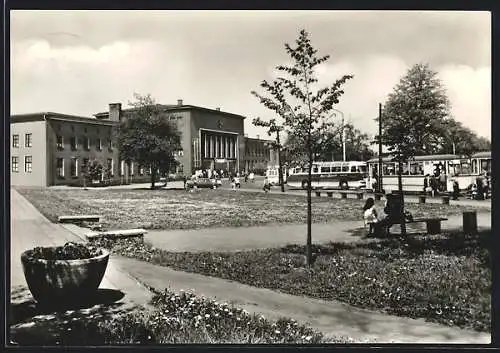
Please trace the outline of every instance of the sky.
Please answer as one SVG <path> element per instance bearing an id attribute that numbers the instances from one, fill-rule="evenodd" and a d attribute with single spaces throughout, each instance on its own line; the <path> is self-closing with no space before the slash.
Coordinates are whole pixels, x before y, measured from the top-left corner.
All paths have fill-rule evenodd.
<path id="1" fill-rule="evenodd" d="M 108 110 L 108 104 L 120 102 L 125 109 L 135 93 L 150 94 L 161 104 L 175 104 L 179 98 L 189 104 L 245 115 L 245 132 L 251 137 L 267 138 L 266 130 L 252 126 L 252 118 L 257 117 L 267 120 L 274 117 L 273 112 L 261 105 L 251 91 L 264 92 L 259 85 L 262 80 L 272 80 L 276 74 L 275 66 L 289 62 L 284 43 L 293 44 L 301 29 L 306 29 L 319 55 L 330 55 L 330 59 L 318 69 L 320 84 L 328 84 L 348 73 L 355 77 L 344 85 L 344 94 L 335 108 L 344 113 L 345 120 L 363 132 L 374 135 L 377 131 L 378 104 L 384 102 L 402 76 L 416 63 L 428 63 L 442 81 L 451 102 L 451 116 L 481 136 L 491 139 L 491 19 L 490 12 L 370 11 L 79 11 L 11 11 L 11 114 L 48 111 L 87 116 Z M 340 121 L 341 113 L 334 118 Z"/>

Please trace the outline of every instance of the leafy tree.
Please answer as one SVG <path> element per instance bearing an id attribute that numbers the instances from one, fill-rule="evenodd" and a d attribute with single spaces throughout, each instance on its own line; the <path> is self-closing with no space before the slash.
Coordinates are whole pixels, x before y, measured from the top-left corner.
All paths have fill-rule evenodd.
<path id="1" fill-rule="evenodd" d="M 281 144 L 280 133 L 284 130 L 284 126 L 277 123 L 275 119 L 270 119 L 270 121 L 264 121 L 258 117 L 252 120 L 253 126 L 259 126 L 268 128 L 267 132 L 270 137 L 272 134 L 276 134 L 276 139 L 271 147 L 278 152 L 278 165 L 279 181 L 281 188 L 282 193 L 285 191 L 284 186 L 282 164 L 283 166 L 282 155 L 282 151 L 283 145 Z M 256 93 L 253 94 L 257 95 Z"/>
<path id="2" fill-rule="evenodd" d="M 464 155 L 469 157 L 473 154 L 480 151 L 491 150 L 491 142 L 485 138 L 479 136 L 470 129 L 466 127 L 460 122 L 450 118 L 445 124 L 445 134 L 440 138 L 441 146 L 440 153 L 450 153 L 454 152 L 459 155 Z"/>
<path id="3" fill-rule="evenodd" d="M 449 100 L 436 72 L 432 71 L 428 64 L 417 64 L 409 69 L 407 73 L 396 86 L 386 102 L 382 119 L 382 143 L 395 155 L 394 160 L 398 162 L 398 186 L 402 212 L 404 205 L 404 200 L 402 190 L 402 163 L 407 161 L 416 155 L 436 153 L 440 144 L 440 137 L 444 135 L 446 118 L 449 117 Z M 402 217 L 401 234 L 406 235 L 406 227 L 402 213 Z"/>
<path id="4" fill-rule="evenodd" d="M 307 233 L 306 262 L 308 266 L 312 266 L 311 205 L 311 171 L 315 156 L 319 155 L 325 148 L 327 140 L 327 132 L 333 127 L 333 123 L 330 119 L 333 106 L 339 102 L 339 98 L 344 92 L 341 88 L 347 80 L 351 79 L 353 75 L 345 75 L 329 86 L 319 89 L 314 89 L 318 81 L 316 73 L 317 66 L 329 60 L 329 55 L 317 56 L 317 50 L 312 45 L 307 31 L 301 30 L 294 48 L 285 42 L 285 50 L 291 59 L 292 64 L 276 66 L 280 76 L 272 82 L 264 80 L 260 86 L 267 92 L 267 96 L 252 92 L 258 98 L 262 104 L 284 120 L 283 126 L 290 139 L 297 143 L 289 144 L 287 151 L 290 157 L 297 157 L 297 162 L 305 162 L 308 169 L 307 202 Z M 303 158 L 305 150 L 306 160 Z"/>
<path id="5" fill-rule="evenodd" d="M 142 96 L 138 94 L 134 94 L 135 101 L 129 103 L 133 108 L 130 114 L 123 119 L 119 126 L 117 134 L 117 142 L 120 153 L 120 158 L 128 162 L 133 160 L 140 164 L 146 168 L 151 168 L 151 187 L 153 190 L 158 170 L 161 171 L 169 170 L 171 165 L 176 163 L 174 153 L 181 150 L 181 137 L 176 125 L 169 120 L 170 116 L 161 105 L 158 105 L 150 95 Z"/>

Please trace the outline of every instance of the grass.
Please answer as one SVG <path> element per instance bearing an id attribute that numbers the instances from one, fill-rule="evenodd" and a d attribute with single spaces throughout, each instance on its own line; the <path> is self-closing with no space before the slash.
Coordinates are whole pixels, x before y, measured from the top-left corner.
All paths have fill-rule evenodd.
<path id="1" fill-rule="evenodd" d="M 357 307 L 375 310 L 390 314 L 414 318 L 421 318 L 442 324 L 486 332 L 490 332 L 491 290 L 491 273 L 488 248 L 491 231 L 485 231 L 476 236 L 468 236 L 458 233 L 431 236 L 415 235 L 405 238 L 367 239 L 351 244 L 331 244 L 314 246 L 315 263 L 312 269 L 304 268 L 304 246 L 292 245 L 281 248 L 228 253 L 215 252 L 193 253 L 175 253 L 153 248 L 149 244 L 136 240 L 101 240 L 99 245 L 109 248 L 115 253 L 179 270 L 227 279 L 254 286 L 272 289 L 295 295 L 302 295 L 327 300 L 338 300 Z"/>
<path id="2" fill-rule="evenodd" d="M 268 320 L 262 316 L 250 313 L 226 303 L 219 303 L 211 299 L 186 292 L 175 293 L 169 290 L 159 291 L 149 288 L 154 294 L 150 308 L 136 307 L 106 315 L 96 311 L 86 312 L 73 310 L 56 312 L 53 319 L 46 319 L 38 325 L 27 325 L 11 329 L 10 341 L 20 345 L 31 345 L 94 346 L 128 344 L 137 345 L 168 344 L 215 344 L 228 343 L 251 344 L 282 344 L 351 343 L 353 339 L 342 337 L 326 337 L 321 333 L 290 319 L 282 318 L 275 321 Z"/>
<path id="3" fill-rule="evenodd" d="M 109 229 L 131 228 L 160 229 L 180 229 L 218 227 L 241 227 L 271 224 L 298 224 L 306 222 L 306 198 L 300 195 L 284 195 L 276 193 L 269 194 L 246 192 L 233 192 L 226 190 L 201 190 L 195 194 L 177 190 L 65 190 L 45 188 L 18 188 L 19 192 L 23 195 L 43 214 L 52 221 L 57 221 L 57 217 L 63 215 L 96 214 L 102 215 L 104 219 L 103 226 Z M 348 199 L 332 199 L 324 198 L 313 198 L 313 222 L 322 223 L 343 220 L 361 220 L 364 200 Z M 407 208 L 417 217 L 431 215 L 447 216 L 478 208 L 467 206 L 432 204 L 408 204 Z M 381 208 L 384 201 L 376 201 Z"/>

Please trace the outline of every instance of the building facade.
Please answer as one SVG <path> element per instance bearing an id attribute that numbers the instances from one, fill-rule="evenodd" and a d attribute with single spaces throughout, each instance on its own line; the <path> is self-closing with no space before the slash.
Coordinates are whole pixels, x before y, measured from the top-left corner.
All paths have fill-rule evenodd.
<path id="1" fill-rule="evenodd" d="M 134 113 L 134 109 L 122 109 L 121 103 L 111 103 L 107 112 L 97 113 L 92 118 L 48 112 L 17 115 L 11 116 L 11 185 L 30 186 L 72 185 L 83 185 L 85 167 L 92 161 L 97 160 L 105 169 L 99 178 L 110 184 L 125 184 L 135 182 L 147 182 L 150 178 L 150 171 L 134 162 L 128 164 L 119 159 L 119 152 L 113 137 L 113 128 L 122 120 Z M 184 105 L 181 99 L 175 105 L 160 105 L 165 111 L 167 118 L 175 122 L 181 135 L 182 150 L 176 155 L 179 165 L 173 172 L 182 175 L 191 176 L 197 169 L 223 169 L 233 173 L 237 171 L 255 171 L 266 168 L 267 164 L 277 164 L 276 154 L 269 145 L 271 141 L 245 137 L 244 131 L 244 116 L 191 105 Z"/>

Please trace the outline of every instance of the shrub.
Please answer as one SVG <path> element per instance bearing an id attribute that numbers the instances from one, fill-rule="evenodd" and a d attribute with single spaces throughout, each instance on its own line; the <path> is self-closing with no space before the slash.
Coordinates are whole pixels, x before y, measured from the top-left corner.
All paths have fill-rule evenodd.
<path id="1" fill-rule="evenodd" d="M 102 251 L 98 248 L 96 246 L 71 242 L 67 242 L 65 245 L 56 247 L 36 247 L 33 249 L 28 251 L 27 254 L 30 258 L 49 260 L 53 261 L 56 260 L 70 260 L 87 259 L 95 257 L 102 255 Z"/>

